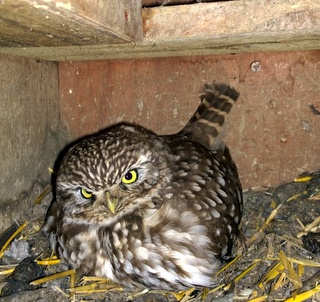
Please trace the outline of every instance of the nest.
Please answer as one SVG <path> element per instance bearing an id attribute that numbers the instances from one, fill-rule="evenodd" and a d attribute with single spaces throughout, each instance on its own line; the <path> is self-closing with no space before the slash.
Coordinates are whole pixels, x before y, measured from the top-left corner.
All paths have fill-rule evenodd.
<path id="1" fill-rule="evenodd" d="M 320 301 L 320 257 L 320 209 L 319 205 L 320 193 L 320 172 L 315 172 L 297 178 L 292 182 L 284 184 L 276 188 L 261 188 L 244 192 L 244 213 L 242 221 L 242 235 L 234 251 L 235 258 L 225 264 L 215 277 L 218 285 L 212 289 L 197 290 L 193 289 L 176 293 L 165 291 L 151 291 L 138 289 L 133 292 L 107 280 L 87 276 L 78 280 L 73 270 L 69 270 L 65 263 L 50 254 L 48 243 L 40 231 L 44 216 L 44 211 L 37 217 L 36 210 L 29 221 L 21 224 L 15 223 L 0 236 L 0 281 L 1 301 L 33 301 L 39 299 L 50 301 L 136 301 L 249 301 L 253 302 L 264 301 Z M 35 201 L 35 208 L 46 199 L 47 204 L 52 199 L 49 186 Z"/>

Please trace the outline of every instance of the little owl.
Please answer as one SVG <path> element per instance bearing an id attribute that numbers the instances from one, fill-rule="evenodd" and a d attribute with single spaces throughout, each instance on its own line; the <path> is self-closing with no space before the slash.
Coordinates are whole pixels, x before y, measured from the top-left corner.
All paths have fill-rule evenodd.
<path id="1" fill-rule="evenodd" d="M 220 266 L 222 258 L 230 254 L 232 246 L 239 234 L 239 225 L 242 214 L 242 191 L 236 167 L 226 146 L 217 142 L 217 136 L 232 106 L 238 97 L 238 93 L 227 85 L 214 83 L 205 86 L 198 109 L 185 127 L 177 134 L 160 136 L 140 126 L 123 123 L 115 125 L 105 130 L 81 139 L 70 148 L 61 161 L 55 183 L 55 197 L 47 216 L 43 230 L 49 236 L 51 247 L 73 268 L 81 275 L 93 275 L 107 278 L 126 286 L 138 286 L 153 289 L 180 290 L 192 287 L 198 288 L 214 286 L 214 277 Z"/>

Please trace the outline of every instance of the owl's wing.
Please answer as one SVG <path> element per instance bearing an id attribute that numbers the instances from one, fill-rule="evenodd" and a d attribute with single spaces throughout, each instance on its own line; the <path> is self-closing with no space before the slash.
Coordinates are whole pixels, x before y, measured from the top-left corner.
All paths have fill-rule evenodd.
<path id="1" fill-rule="evenodd" d="M 215 139 L 218 135 L 220 130 L 224 123 L 229 112 L 239 96 L 239 93 L 233 88 L 225 84 L 212 83 L 214 84 L 206 84 L 203 91 L 200 96 L 201 102 L 197 110 L 186 126 L 178 133 L 202 144 L 211 150 L 215 142 Z"/>

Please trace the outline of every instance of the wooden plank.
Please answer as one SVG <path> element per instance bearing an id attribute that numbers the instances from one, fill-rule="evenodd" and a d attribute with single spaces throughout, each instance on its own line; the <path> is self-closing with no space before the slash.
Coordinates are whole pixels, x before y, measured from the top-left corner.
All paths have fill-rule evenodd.
<path id="1" fill-rule="evenodd" d="M 320 116 L 313 113 L 309 106 L 311 104 L 320 111 L 320 50 L 312 51 L 263 53 L 182 57 L 135 60 L 112 60 L 81 62 L 59 62 L 60 122 L 68 132 L 70 139 L 75 139 L 80 136 L 92 133 L 109 125 L 122 121 L 131 122 L 142 125 L 160 134 L 177 133 L 186 123 L 199 104 L 199 94 L 204 84 L 214 81 L 228 83 L 239 91 L 240 97 L 230 112 L 222 137 L 226 142 L 238 167 L 244 189 L 259 186 L 277 186 L 283 182 L 288 182 L 304 171 L 314 171 L 319 169 L 320 144 L 318 143 L 320 130 Z M 260 65 L 259 69 L 252 68 L 254 61 Z"/>
<path id="2" fill-rule="evenodd" d="M 171 57 L 195 55 L 204 55 L 230 53 L 236 53 L 276 51 L 313 50 L 320 49 L 320 33 L 307 35 L 303 34 L 290 37 L 255 37 L 238 38 L 230 39 L 222 38 L 210 39 L 206 38 L 190 39 L 175 41 L 167 41 L 134 43 L 118 45 L 103 45 L 58 47 L 24 48 L 0 48 L 0 52 L 5 53 L 13 54 L 18 56 L 33 57 L 38 59 L 56 61 L 78 61 L 93 60 L 142 58 L 163 57 Z"/>
<path id="3" fill-rule="evenodd" d="M 96 43 L 96 45 L 84 46 L 75 46 L 48 48 L 1 48 L 0 51 L 13 54 L 57 61 L 70 60 L 122 59 L 131 58 L 161 57 L 231 53 L 292 50 L 303 50 L 320 49 L 320 1 L 316 0 L 243 0 L 211 3 L 201 3 L 189 5 L 162 7 L 143 9 L 142 15 L 143 19 L 144 35 L 143 41 L 139 42 L 109 45 Z"/>
<path id="4" fill-rule="evenodd" d="M 35 199 L 39 194 L 42 184 L 50 183 L 50 176 L 47 169 L 55 160 L 59 151 L 64 145 L 64 134 L 61 130 L 61 125 L 59 109 L 59 96 L 58 65 L 53 62 L 39 62 L 35 60 L 4 55 L 0 54 L 0 88 L 1 92 L 0 97 L 0 168 L 1 172 L 0 183 L 1 206 L 0 215 L 0 229 L 12 223 L 13 219 L 24 222 L 27 213 L 31 208 Z"/>
<path id="5" fill-rule="evenodd" d="M 320 31 L 320 0 L 283 0 L 279 1 L 263 0 L 246 0 L 244 1 L 234 1 L 210 3 L 202 3 L 191 5 L 183 5 L 172 7 L 160 7 L 143 10 L 143 14 L 145 38 L 149 40 L 176 39 L 206 36 L 213 38 L 224 36 L 227 39 L 239 36 L 240 39 L 248 35 L 257 36 L 271 35 L 275 37 L 286 35 L 295 35 L 301 33 L 311 33 L 315 30 Z"/>
<path id="6" fill-rule="evenodd" d="M 11 0 L 0 2 L 0 45 L 12 47 L 46 47 L 57 46 L 107 44 L 110 43 L 121 43 L 142 40 L 141 5 L 139 1 L 90 0 L 61 0 L 57 1 L 51 0 Z"/>

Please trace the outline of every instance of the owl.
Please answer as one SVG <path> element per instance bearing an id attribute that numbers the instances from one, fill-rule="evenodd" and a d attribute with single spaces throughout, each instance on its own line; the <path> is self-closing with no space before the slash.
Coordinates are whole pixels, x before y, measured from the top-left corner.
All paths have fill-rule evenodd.
<path id="1" fill-rule="evenodd" d="M 51 246 L 80 275 L 91 275 L 109 278 L 115 282 L 130 287 L 136 286 L 151 289 L 180 290 L 192 287 L 198 288 L 215 286 L 214 276 L 221 265 L 221 259 L 230 254 L 233 244 L 239 235 L 239 225 L 242 214 L 242 191 L 236 167 L 226 146 L 217 143 L 217 136 L 232 106 L 238 98 L 238 93 L 228 85 L 214 83 L 206 86 L 200 96 L 201 102 L 197 110 L 185 127 L 178 134 L 160 136 L 140 126 L 124 123 L 118 124 L 80 140 L 71 147 L 61 161 L 55 183 L 55 197 L 46 218 L 43 229 L 49 238 Z"/>

